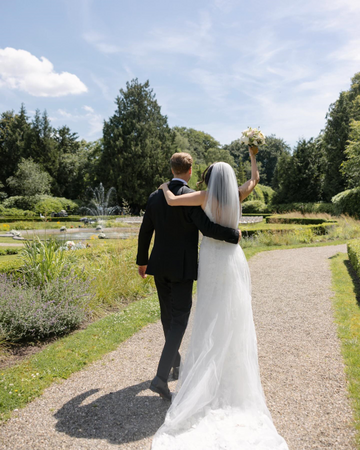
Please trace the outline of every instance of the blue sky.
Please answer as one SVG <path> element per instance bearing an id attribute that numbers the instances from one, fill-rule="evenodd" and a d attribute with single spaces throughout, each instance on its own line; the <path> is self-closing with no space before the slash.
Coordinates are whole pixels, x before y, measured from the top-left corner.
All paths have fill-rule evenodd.
<path id="1" fill-rule="evenodd" d="M 248 126 L 260 126 L 265 134 L 275 134 L 293 146 L 300 137 L 315 137 L 324 126 L 326 113 L 330 104 L 336 100 L 340 91 L 349 89 L 351 77 L 360 70 L 360 2 L 355 0 L 255 0 L 246 2 L 234 0 L 184 0 L 180 2 L 141 0 L 34 0 L 30 2 L 14 0 L 1 3 L 0 26 L 0 113 L 10 109 L 18 111 L 23 101 L 30 116 L 38 109 L 47 111 L 55 127 L 66 124 L 82 138 L 93 140 L 101 137 L 103 120 L 109 118 L 115 110 L 114 100 L 127 81 L 136 77 L 142 82 L 149 80 L 164 114 L 168 116 L 169 124 L 194 128 L 209 133 L 224 145 L 239 137 L 242 130 Z"/>

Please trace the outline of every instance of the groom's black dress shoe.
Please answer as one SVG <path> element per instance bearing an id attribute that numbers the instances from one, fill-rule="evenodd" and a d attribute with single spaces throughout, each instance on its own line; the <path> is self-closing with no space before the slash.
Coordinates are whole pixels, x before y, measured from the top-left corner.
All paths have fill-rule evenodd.
<path id="1" fill-rule="evenodd" d="M 172 372 L 172 379 L 174 380 L 178 380 L 179 376 L 179 369 L 181 368 L 177 367 L 173 367 Z"/>
<path id="2" fill-rule="evenodd" d="M 167 400 L 171 401 L 172 396 L 170 391 L 166 382 L 162 381 L 158 376 L 154 376 L 156 377 L 151 381 L 150 388 L 153 392 L 157 393 L 163 398 Z"/>

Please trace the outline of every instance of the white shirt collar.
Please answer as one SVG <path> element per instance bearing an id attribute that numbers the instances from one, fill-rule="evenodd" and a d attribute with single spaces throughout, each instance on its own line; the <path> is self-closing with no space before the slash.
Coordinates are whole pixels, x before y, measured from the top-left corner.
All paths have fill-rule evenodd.
<path id="1" fill-rule="evenodd" d="M 185 180 L 178 178 L 174 177 L 172 180 L 173 181 L 180 181 L 184 183 L 184 184 L 188 184 L 187 183 Z"/>

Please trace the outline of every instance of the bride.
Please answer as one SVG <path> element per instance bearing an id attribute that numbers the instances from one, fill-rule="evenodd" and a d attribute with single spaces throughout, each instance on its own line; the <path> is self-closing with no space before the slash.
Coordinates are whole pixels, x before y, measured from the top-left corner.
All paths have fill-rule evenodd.
<path id="1" fill-rule="evenodd" d="M 285 440 L 277 433 L 266 405 L 259 374 L 256 336 L 251 305 L 251 283 L 248 265 L 241 247 L 203 237 L 200 252 L 197 302 L 191 338 L 184 363 L 181 368 L 177 390 L 163 424 L 154 436 L 152 450 L 289 450 Z M 210 166 L 203 177 L 208 190 L 176 196 L 168 189 L 167 184 L 162 185 L 167 202 L 173 206 L 201 205 L 211 220 L 224 226 L 238 228 L 240 212 L 239 196 L 241 202 L 253 190 L 258 180 L 255 156 L 258 150 L 254 147 L 249 150 L 252 163 L 252 178 L 238 189 L 234 171 L 228 163 L 219 162 Z"/>

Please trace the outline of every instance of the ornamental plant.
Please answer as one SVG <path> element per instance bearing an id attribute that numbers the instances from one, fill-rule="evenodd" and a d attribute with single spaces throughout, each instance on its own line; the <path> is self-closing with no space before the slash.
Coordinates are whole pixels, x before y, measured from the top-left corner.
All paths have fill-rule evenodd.
<path id="1" fill-rule="evenodd" d="M 54 279 L 46 283 L 42 288 L 28 285 L 25 280 L 15 280 L 5 274 L 0 274 L 0 334 L 6 342 L 32 341 L 66 334 L 79 326 L 86 318 L 88 314 L 88 306 L 92 298 L 88 281 L 82 280 L 71 272 L 68 276 Z"/>
<path id="2" fill-rule="evenodd" d="M 73 252 L 65 252 L 60 242 L 54 239 L 42 241 L 37 237 L 32 241 L 26 241 L 23 249 L 21 253 L 21 257 L 23 264 L 20 270 L 25 276 L 26 280 L 30 285 L 42 288 L 48 282 L 69 275 L 76 260 L 76 257 Z"/>

